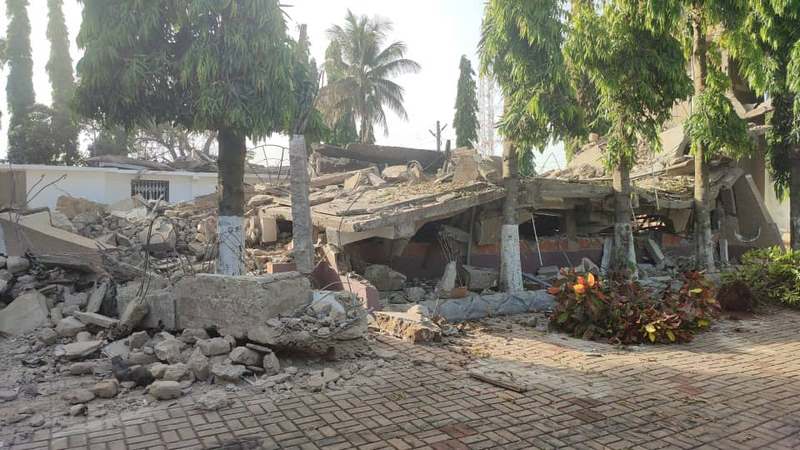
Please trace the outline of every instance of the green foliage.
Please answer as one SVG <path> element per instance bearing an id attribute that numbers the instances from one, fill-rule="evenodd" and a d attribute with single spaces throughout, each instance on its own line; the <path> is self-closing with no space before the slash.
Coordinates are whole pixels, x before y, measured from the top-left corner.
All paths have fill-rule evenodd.
<path id="1" fill-rule="evenodd" d="M 52 109 L 40 104 L 36 104 L 31 108 L 21 121 L 17 120 L 9 127 L 9 148 L 8 155 L 9 161 L 19 164 L 46 164 L 50 165 L 62 162 L 63 148 L 64 142 L 68 137 L 61 134 L 62 130 L 58 130 L 55 118 L 56 114 Z"/>
<path id="2" fill-rule="evenodd" d="M 76 107 L 82 115 L 109 125 L 121 125 L 130 129 L 150 122 L 179 124 L 190 130 L 231 130 L 237 135 L 258 139 L 285 128 L 294 111 L 292 69 L 294 60 L 286 30 L 285 17 L 276 0 L 225 1 L 211 0 L 163 0 L 141 1 L 117 0 L 84 0 L 83 17 L 78 43 L 85 51 L 78 65 L 79 81 L 76 92 Z"/>
<path id="3" fill-rule="evenodd" d="M 568 136 L 585 134 L 583 115 L 577 104 L 562 50 L 567 30 L 565 4 L 560 0 L 545 0 L 536 2 L 509 0 L 490 0 L 485 8 L 480 45 L 481 71 L 495 75 L 506 100 L 506 105 L 500 125 L 500 131 L 520 148 L 536 148 L 542 151 L 548 142 L 561 140 Z"/>
<path id="4" fill-rule="evenodd" d="M 597 116 L 604 118 L 609 124 L 606 160 L 609 167 L 625 164 L 629 167 L 634 163 L 639 140 L 643 140 L 654 147 L 660 147 L 659 136 L 661 126 L 671 115 L 671 108 L 676 101 L 691 95 L 691 82 L 684 69 L 684 60 L 680 43 L 668 33 L 647 28 L 638 19 L 619 7 L 616 2 L 607 4 L 601 14 L 597 14 L 591 6 L 577 7 L 573 13 L 572 26 L 565 47 L 569 65 L 585 73 L 596 88 L 599 102 Z"/>
<path id="5" fill-rule="evenodd" d="M 63 161 L 67 164 L 73 164 L 78 156 L 78 137 L 79 129 L 77 121 L 70 106 L 74 93 L 74 85 L 72 61 L 69 51 L 69 37 L 62 8 L 64 0 L 48 0 L 48 7 L 49 17 L 47 31 L 47 36 L 50 43 L 50 57 L 46 67 L 52 88 L 53 110 L 53 127 L 57 136 L 61 139 L 59 153 L 63 153 Z"/>
<path id="6" fill-rule="evenodd" d="M 753 250 L 743 255 L 740 267 L 734 272 L 730 273 L 727 277 L 740 280 L 749 286 L 758 302 L 768 302 L 795 307 L 800 307 L 800 251 L 789 250 L 785 251 L 776 246 L 771 248 Z"/>
<path id="7" fill-rule="evenodd" d="M 465 147 L 474 148 L 478 139 L 477 131 L 478 127 L 477 112 L 478 114 L 477 86 L 474 78 L 475 74 L 470 61 L 466 56 L 462 56 L 460 63 L 460 74 L 458 82 L 456 102 L 455 107 L 456 111 L 453 123 L 453 126 L 456 132 L 456 147 L 459 148 Z"/>
<path id="8" fill-rule="evenodd" d="M 725 155 L 738 159 L 748 155 L 753 150 L 753 142 L 747 132 L 747 123 L 736 114 L 730 101 L 725 94 L 730 86 L 730 79 L 717 68 L 715 64 L 710 64 L 706 89 L 695 98 L 693 111 L 686 124 L 687 132 L 691 138 L 693 151 L 699 143 L 704 146 L 704 156 L 707 161 L 718 155 Z"/>
<path id="9" fill-rule="evenodd" d="M 407 114 L 403 104 L 403 88 L 391 79 L 398 75 L 418 72 L 420 67 L 417 63 L 404 57 L 407 51 L 406 45 L 399 41 L 390 43 L 384 47 L 387 35 L 392 29 L 392 23 L 379 19 L 370 19 L 365 16 L 355 16 L 349 9 L 343 26 L 335 25 L 328 32 L 331 42 L 326 52 L 325 69 L 329 77 L 320 105 L 329 126 L 339 123 L 348 124 L 350 119 L 340 122 L 343 116 L 352 115 L 359 123 L 359 141 L 365 143 L 373 143 L 375 139 L 374 125 L 379 125 L 388 133 L 385 107 L 407 120 Z"/>
<path id="10" fill-rule="evenodd" d="M 88 147 L 89 156 L 92 157 L 104 155 L 111 155 L 128 156 L 133 151 L 133 138 L 123 126 L 115 126 L 109 129 L 101 127 L 95 130 L 95 135 L 93 140 Z"/>
<path id="11" fill-rule="evenodd" d="M 549 292 L 556 296 L 557 302 L 551 318 L 552 326 L 582 339 L 605 339 L 614 344 L 664 343 L 689 342 L 696 332 L 708 328 L 719 313 L 719 305 L 715 299 L 711 283 L 698 273 L 684 273 L 682 287 L 677 291 L 666 290 L 661 298 L 654 298 L 652 293 L 637 283 L 629 280 L 602 282 L 593 274 L 582 276 L 572 273 L 566 273 Z"/>
<path id="12" fill-rule="evenodd" d="M 6 35 L 7 43 L 5 53 L 10 69 L 7 81 L 6 92 L 10 116 L 9 139 L 9 154 L 13 152 L 19 155 L 24 152 L 23 148 L 13 147 L 25 141 L 18 133 L 23 133 L 29 128 L 27 123 L 22 128 L 17 126 L 25 123 L 27 115 L 33 107 L 35 102 L 35 95 L 32 81 L 33 75 L 33 67 L 30 38 L 31 28 L 27 12 L 28 0 L 6 0 L 6 14 L 9 21 Z M 12 132 L 18 134 L 15 138 L 11 139 Z M 15 127 L 17 131 L 12 131 Z"/>

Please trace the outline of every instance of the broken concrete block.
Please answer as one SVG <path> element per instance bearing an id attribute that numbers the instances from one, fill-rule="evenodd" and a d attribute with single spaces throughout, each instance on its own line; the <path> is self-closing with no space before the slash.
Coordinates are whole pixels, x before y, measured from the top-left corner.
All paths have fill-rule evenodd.
<path id="1" fill-rule="evenodd" d="M 6 267 L 7 261 L 7 257 L 2 255 L 0 255 L 0 269 L 5 269 Z"/>
<path id="2" fill-rule="evenodd" d="M 75 341 L 78 342 L 85 342 L 93 340 L 93 334 L 87 331 L 80 331 L 75 337 Z"/>
<path id="3" fill-rule="evenodd" d="M 365 269 L 364 276 L 374 287 L 380 291 L 397 291 L 402 289 L 406 281 L 406 276 L 398 272 L 385 265 L 374 264 L 369 266 Z"/>
<path id="4" fill-rule="evenodd" d="M 277 221 L 275 218 L 259 212 L 258 216 L 261 233 L 260 234 L 260 239 L 262 244 L 273 243 L 278 240 L 278 228 Z"/>
<path id="5" fill-rule="evenodd" d="M 120 328 L 126 332 L 129 332 L 136 328 L 147 316 L 150 309 L 146 299 L 139 299 L 137 298 L 126 305 L 124 310 L 120 316 Z"/>
<path id="6" fill-rule="evenodd" d="M 63 297 L 65 306 L 83 308 L 87 305 L 88 301 L 88 294 L 84 292 L 74 292 L 76 293 L 69 292 L 65 292 Z"/>
<path id="7" fill-rule="evenodd" d="M 136 366 L 146 366 L 158 362 L 158 360 L 155 355 L 145 353 L 141 351 L 133 351 L 128 354 L 127 362 L 131 367 Z"/>
<path id="8" fill-rule="evenodd" d="M 210 391 L 200 397 L 197 401 L 198 405 L 205 411 L 215 411 L 226 408 L 234 402 L 230 399 L 229 399 L 226 391 L 220 389 L 216 390 Z"/>
<path id="9" fill-rule="evenodd" d="M 205 329 L 199 328 L 190 328 L 184 330 L 178 339 L 185 343 L 190 345 L 194 345 L 198 340 L 202 340 L 209 339 L 209 336 Z"/>
<path id="10" fill-rule="evenodd" d="M 381 331 L 413 343 L 441 341 L 441 330 L 438 326 L 428 319 L 417 314 L 413 314 L 398 312 L 389 312 L 379 311 L 374 313 L 375 325 Z"/>
<path id="11" fill-rule="evenodd" d="M 166 254 L 174 251 L 177 240 L 177 235 L 173 226 L 169 219 L 165 217 L 159 217 L 154 220 L 151 227 L 146 227 L 138 234 L 138 238 L 144 249 L 155 254 Z"/>
<path id="12" fill-rule="evenodd" d="M 215 377 L 216 382 L 229 383 L 239 383 L 247 370 L 244 366 L 224 363 L 217 363 L 219 364 L 214 364 L 211 370 L 211 374 Z"/>
<path id="13" fill-rule="evenodd" d="M 130 349 L 125 339 L 121 339 L 110 343 L 103 347 L 102 353 L 109 358 L 113 358 L 115 356 L 119 356 L 126 360 L 130 352 Z"/>
<path id="14" fill-rule="evenodd" d="M 173 381 L 154 381 L 147 389 L 148 393 L 155 398 L 159 400 L 169 400 L 178 398 L 182 396 L 182 390 L 179 382 Z"/>
<path id="15" fill-rule="evenodd" d="M 64 346 L 65 356 L 66 359 L 71 360 L 84 359 L 98 352 L 103 347 L 103 341 L 99 341 L 95 341 L 77 342 L 68 344 Z"/>
<path id="16" fill-rule="evenodd" d="M 162 328 L 170 330 L 176 329 L 175 310 L 175 296 L 168 288 L 168 280 L 156 277 L 152 277 L 143 303 L 147 305 L 147 312 L 144 317 L 134 328 L 157 329 Z M 141 307 L 137 307 L 128 312 L 131 316 L 125 316 L 128 307 L 131 302 L 143 302 L 138 298 L 141 291 L 141 281 L 133 281 L 117 288 L 117 310 L 123 315 L 120 320 L 125 320 L 129 324 L 134 322 L 137 317 L 142 311 Z"/>
<path id="17" fill-rule="evenodd" d="M 163 374 L 161 378 L 166 381 L 177 381 L 179 382 L 184 380 L 189 379 L 193 376 L 191 371 L 188 365 L 183 363 L 176 363 L 178 364 L 173 364 L 166 367 Z"/>
<path id="18" fill-rule="evenodd" d="M 86 307 L 86 312 L 93 313 L 98 313 L 102 306 L 103 302 L 110 287 L 110 282 L 106 280 L 96 285 L 94 289 L 89 296 L 88 301 Z"/>
<path id="19" fill-rule="evenodd" d="M 202 353 L 199 348 L 196 348 L 187 362 L 187 365 L 194 374 L 196 379 L 205 381 L 209 377 L 211 367 L 209 358 Z"/>
<path id="20" fill-rule="evenodd" d="M 457 279 L 457 270 L 458 266 L 455 261 L 450 261 L 445 267 L 443 275 L 437 283 L 435 290 L 441 297 L 448 297 L 450 293 L 456 287 Z"/>
<path id="21" fill-rule="evenodd" d="M 77 376 L 81 375 L 94 374 L 95 364 L 96 363 L 89 361 L 85 362 L 77 362 L 72 364 L 68 367 L 67 371 L 70 375 Z"/>
<path id="22" fill-rule="evenodd" d="M 140 349 L 148 342 L 150 338 L 146 331 L 136 332 L 131 334 L 128 338 L 128 344 L 131 349 Z"/>
<path id="23" fill-rule="evenodd" d="M 273 352 L 270 352 L 265 354 L 264 353 L 262 366 L 265 371 L 265 375 L 274 375 L 280 372 L 281 368 L 280 363 L 277 357 Z"/>
<path id="24" fill-rule="evenodd" d="M 407 300 L 412 303 L 417 303 L 425 299 L 426 291 L 423 287 L 413 286 L 415 287 L 410 287 L 403 289 Z"/>
<path id="25" fill-rule="evenodd" d="M 30 262 L 27 258 L 16 256 L 8 256 L 6 262 L 6 268 L 10 273 L 14 275 L 27 271 L 30 267 Z"/>
<path id="26" fill-rule="evenodd" d="M 341 321 L 347 319 L 347 314 L 345 308 L 337 299 L 337 295 L 341 295 L 342 293 L 331 291 L 314 291 L 313 294 L 314 298 L 308 309 L 319 319 L 328 319 L 332 321 Z M 344 294 L 348 296 L 353 294 Z"/>
<path id="27" fill-rule="evenodd" d="M 230 343 L 223 338 L 216 337 L 211 339 L 199 340 L 196 343 L 197 348 L 206 356 L 215 356 L 228 354 L 230 351 Z"/>
<path id="28" fill-rule="evenodd" d="M 182 361 L 182 352 L 185 347 L 184 343 L 176 339 L 167 339 L 157 344 L 154 348 L 156 356 L 159 360 L 174 364 Z"/>
<path id="29" fill-rule="evenodd" d="M 77 311 L 73 313 L 73 316 L 82 322 L 87 325 L 94 325 L 103 328 L 111 328 L 119 324 L 119 320 L 95 313 L 89 313 Z"/>
<path id="30" fill-rule="evenodd" d="M 257 277 L 253 276 L 229 276 L 213 274 L 200 274 L 194 277 L 185 277 L 175 285 L 177 328 L 215 328 L 223 335 L 232 335 L 237 338 L 242 338 L 247 335 L 247 330 L 262 323 L 271 318 L 289 314 L 309 304 L 312 297 L 309 280 L 296 272 L 283 273 Z"/>
<path id="31" fill-rule="evenodd" d="M 481 291 L 495 287 L 497 283 L 499 275 L 495 270 L 464 265 L 463 268 L 467 275 L 467 288 L 474 291 Z"/>
<path id="32" fill-rule="evenodd" d="M 29 291 L 19 296 L 10 304 L 0 311 L 0 334 L 16 335 L 23 334 L 41 327 L 48 326 L 50 323 L 46 297 L 37 291 Z"/>
<path id="33" fill-rule="evenodd" d="M 647 238 L 644 243 L 648 254 L 658 268 L 662 268 L 666 265 L 667 260 L 660 246 L 651 238 Z"/>
<path id="34" fill-rule="evenodd" d="M 259 366 L 262 362 L 262 358 L 261 354 L 250 349 L 245 347 L 235 347 L 230 353 L 229 358 L 234 364 L 238 364 L 248 366 Z"/>
<path id="35" fill-rule="evenodd" d="M 47 345 L 51 345 L 56 343 L 58 338 L 58 333 L 51 328 L 42 328 L 37 335 L 37 339 L 41 342 Z"/>

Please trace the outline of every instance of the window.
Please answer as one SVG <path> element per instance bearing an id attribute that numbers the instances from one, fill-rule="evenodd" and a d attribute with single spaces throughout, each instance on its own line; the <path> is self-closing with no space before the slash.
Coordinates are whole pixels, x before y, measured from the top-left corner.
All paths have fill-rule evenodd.
<path id="1" fill-rule="evenodd" d="M 141 195 L 145 200 L 156 200 L 161 199 L 167 202 L 169 201 L 169 181 L 153 180 L 131 180 L 131 196 Z"/>

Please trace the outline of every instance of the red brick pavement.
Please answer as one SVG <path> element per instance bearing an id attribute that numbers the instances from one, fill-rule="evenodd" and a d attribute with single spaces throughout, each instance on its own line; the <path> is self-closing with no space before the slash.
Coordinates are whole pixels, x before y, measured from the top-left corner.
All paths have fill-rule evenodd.
<path id="1" fill-rule="evenodd" d="M 305 392 L 279 401 L 243 388 L 233 407 L 217 412 L 202 412 L 189 396 L 176 404 L 143 410 L 63 430 L 38 430 L 14 449 L 172 449 L 195 448 L 251 449 L 259 448 L 326 449 L 429 449 L 538 448 L 616 449 L 695 448 L 703 449 L 800 448 L 800 313 L 783 311 L 747 321 L 724 323 L 687 345 L 651 347 L 622 350 L 599 344 L 583 342 L 514 325 L 508 330 L 509 321 L 495 321 L 486 332 L 476 331 L 445 346 L 414 346 L 381 337 L 382 344 L 402 353 L 366 385 L 314 394 Z M 531 389 L 523 395 L 468 378 L 466 363 L 507 367 L 522 375 Z"/>

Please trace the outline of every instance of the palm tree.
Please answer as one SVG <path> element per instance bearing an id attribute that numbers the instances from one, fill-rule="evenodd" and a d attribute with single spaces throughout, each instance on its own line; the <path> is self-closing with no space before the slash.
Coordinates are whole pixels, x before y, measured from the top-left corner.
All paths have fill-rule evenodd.
<path id="1" fill-rule="evenodd" d="M 371 19 L 366 16 L 356 16 L 349 9 L 343 26 L 335 25 L 327 31 L 331 42 L 326 55 L 325 69 L 328 75 L 328 84 L 323 91 L 320 106 L 329 123 L 336 123 L 343 117 L 351 116 L 359 122 L 359 141 L 363 143 L 375 143 L 374 125 L 378 123 L 388 133 L 385 106 L 407 121 L 407 113 L 403 105 L 403 88 L 390 78 L 406 73 L 417 73 L 420 69 L 419 63 L 404 57 L 408 47 L 401 41 L 393 42 L 384 47 L 387 35 L 393 28 L 391 22 L 376 17 Z"/>

